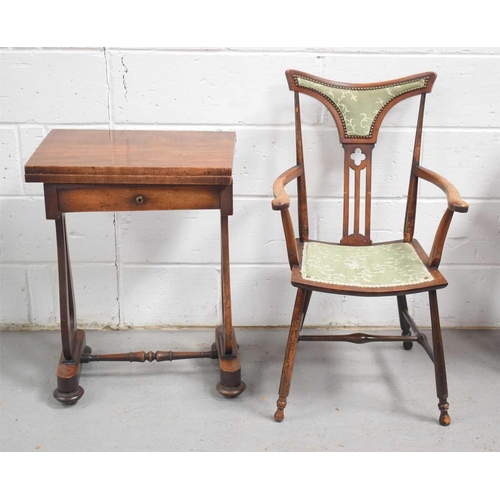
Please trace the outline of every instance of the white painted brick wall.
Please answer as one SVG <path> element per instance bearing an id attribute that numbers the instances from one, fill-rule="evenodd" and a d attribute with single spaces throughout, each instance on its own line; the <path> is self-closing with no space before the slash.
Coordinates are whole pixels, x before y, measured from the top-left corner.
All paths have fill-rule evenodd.
<path id="1" fill-rule="evenodd" d="M 441 268 L 451 285 L 439 293 L 442 321 L 445 326 L 500 326 L 500 85 L 500 49 L 368 49 L 242 50 L 26 49 L 0 49 L 0 90 L 1 324 L 5 327 L 55 327 L 59 321 L 54 223 L 45 220 L 42 185 L 24 183 L 23 165 L 52 128 L 235 130 L 237 137 L 234 171 L 235 212 L 230 225 L 234 325 L 257 326 L 287 325 L 290 320 L 295 291 L 290 285 L 280 214 L 271 211 L 271 186 L 277 175 L 294 164 L 293 94 L 289 92 L 283 72 L 290 67 L 340 81 L 373 81 L 390 79 L 423 71 L 436 71 L 439 76 L 427 101 L 422 164 L 452 180 L 471 207 L 468 214 L 455 214 Z M 215 325 L 220 317 L 219 222 L 216 212 L 169 212 L 69 214 L 68 225 L 79 325 L 132 327 Z M 377 241 L 401 237 L 418 99 L 403 102 L 388 113 L 374 153 L 373 194 L 373 238 Z M 312 238 L 339 240 L 341 230 L 342 152 L 331 117 L 313 98 L 302 98 Z M 363 299 L 315 294 L 311 303 L 308 324 L 328 326 L 397 326 L 395 298 Z M 439 189 L 421 182 L 416 236 L 428 251 L 446 203 Z M 430 325 L 426 294 L 410 298 L 409 307 L 421 325 Z"/>

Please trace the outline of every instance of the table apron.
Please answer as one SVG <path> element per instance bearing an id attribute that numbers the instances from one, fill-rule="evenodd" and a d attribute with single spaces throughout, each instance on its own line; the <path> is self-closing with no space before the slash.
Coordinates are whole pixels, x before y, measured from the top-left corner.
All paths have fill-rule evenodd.
<path id="1" fill-rule="evenodd" d="M 55 189 L 51 190 L 56 196 L 56 200 L 46 198 L 47 210 L 47 218 L 58 218 L 58 213 L 73 212 L 128 211 L 217 209 L 221 207 L 224 198 L 223 194 L 225 190 L 222 186 L 204 185 L 172 185 L 162 186 L 140 185 L 97 185 L 52 185 Z M 49 204 L 55 209 L 49 211 Z"/>

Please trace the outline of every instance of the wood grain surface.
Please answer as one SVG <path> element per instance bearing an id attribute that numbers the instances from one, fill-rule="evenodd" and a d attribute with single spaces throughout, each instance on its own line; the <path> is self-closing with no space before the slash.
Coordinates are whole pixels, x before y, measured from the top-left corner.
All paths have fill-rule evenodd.
<path id="1" fill-rule="evenodd" d="M 137 176 L 152 177 L 190 177 L 195 176 L 207 179 L 211 177 L 230 177 L 232 173 L 235 133 L 231 132 L 180 131 L 80 130 L 55 129 L 49 133 L 25 165 L 26 182 L 57 182 L 53 175 L 62 176 L 63 182 L 86 183 L 115 183 L 109 176 L 120 176 L 121 182 L 129 176 L 135 176 L 133 183 L 137 183 Z"/>

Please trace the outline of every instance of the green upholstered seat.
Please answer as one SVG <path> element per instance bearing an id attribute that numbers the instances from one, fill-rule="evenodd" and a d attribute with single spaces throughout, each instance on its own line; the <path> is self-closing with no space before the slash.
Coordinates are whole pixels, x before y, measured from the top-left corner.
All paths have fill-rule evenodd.
<path id="1" fill-rule="evenodd" d="M 401 286 L 417 284 L 432 281 L 432 277 L 412 246 L 408 243 L 392 243 L 370 246 L 351 246 L 335 245 L 317 242 L 309 242 L 304 245 L 301 271 L 303 279 L 325 283 L 346 286 L 373 287 Z"/>

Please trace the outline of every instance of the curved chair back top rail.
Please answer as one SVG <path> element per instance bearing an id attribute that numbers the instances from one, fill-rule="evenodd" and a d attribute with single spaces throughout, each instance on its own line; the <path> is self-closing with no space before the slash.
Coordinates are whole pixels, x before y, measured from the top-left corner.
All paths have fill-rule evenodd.
<path id="1" fill-rule="evenodd" d="M 287 69 L 286 74 L 290 90 L 310 95 L 323 103 L 331 113 L 337 125 L 341 142 L 351 144 L 375 144 L 380 126 L 386 114 L 394 105 L 407 98 L 417 95 L 431 92 L 435 80 L 437 75 L 432 72 L 421 73 L 394 80 L 375 83 L 347 83 L 332 81 L 299 71 Z"/>

